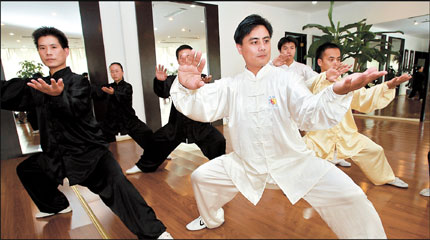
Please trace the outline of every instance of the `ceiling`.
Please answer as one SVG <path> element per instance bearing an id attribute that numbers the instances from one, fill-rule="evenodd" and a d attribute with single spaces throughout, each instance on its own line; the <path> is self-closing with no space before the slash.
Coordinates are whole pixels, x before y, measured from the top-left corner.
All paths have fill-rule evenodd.
<path id="1" fill-rule="evenodd" d="M 1 1 L 1 47 L 14 48 L 35 48 L 31 35 L 34 30 L 42 26 L 52 26 L 62 30 L 69 37 L 69 47 L 83 47 L 81 21 L 78 2 L 77 1 L 63 2 L 22 2 L 18 1 L 14 2 L 6 1 Z M 43 12 L 46 14 L 39 14 Z M 10 35 L 12 33 L 15 35 Z"/>
<path id="2" fill-rule="evenodd" d="M 274 7 L 282 8 L 295 11 L 299 11 L 307 13 L 315 13 L 315 12 L 324 10 L 326 11 L 329 9 L 330 5 L 330 1 L 255 1 L 254 3 L 271 6 Z M 336 6 L 343 6 L 352 3 L 351 1 L 336 1 Z M 314 5 L 313 2 L 317 2 Z"/>
<path id="3" fill-rule="evenodd" d="M 158 1 L 153 1 L 153 17 L 155 40 L 159 43 L 183 43 L 195 40 L 205 39 L 206 35 L 205 10 L 202 6 L 172 2 Z"/>
<path id="4" fill-rule="evenodd" d="M 34 29 L 43 25 L 56 27 L 64 31 L 69 38 L 70 47 L 83 47 L 81 22 L 78 3 L 77 1 L 46 2 L 21 2 L 1 1 L 1 44 L 2 48 L 33 48 L 34 44 L 32 41 L 31 34 Z M 188 42 L 205 38 L 206 34 L 204 18 L 204 9 L 200 6 L 191 7 L 191 5 L 187 4 L 172 2 L 154 1 L 153 5 L 154 27 L 158 30 L 155 30 L 155 41 L 162 43 L 170 42 L 175 43 Z M 377 24 L 373 26 L 387 30 L 402 30 L 408 35 L 423 38 L 429 38 L 429 15 Z M 254 3 L 309 13 L 320 11 L 326 11 L 329 7 L 330 2 L 324 1 L 319 1 L 315 5 L 308 1 L 295 2 L 285 1 L 260 1 Z M 352 2 L 336 2 L 337 6 L 350 4 Z M 419 22 L 418 26 L 413 24 L 414 19 Z M 168 20 L 170 16 L 174 19 L 172 21 Z M 13 37 L 8 34 L 14 33 Z M 42 12 L 46 12 L 46 14 L 39 14 Z"/>
<path id="5" fill-rule="evenodd" d="M 425 38 L 429 39 L 430 37 L 430 19 L 429 14 L 421 16 L 411 17 L 407 19 L 403 19 L 394 21 L 375 24 L 372 26 L 376 27 L 389 30 L 400 30 L 404 32 L 405 34 L 416 37 L 421 38 Z"/>

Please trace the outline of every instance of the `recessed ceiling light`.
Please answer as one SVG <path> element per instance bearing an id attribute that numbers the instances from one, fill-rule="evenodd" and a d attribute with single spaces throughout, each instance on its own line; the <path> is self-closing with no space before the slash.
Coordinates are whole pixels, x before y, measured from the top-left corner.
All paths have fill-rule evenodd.
<path id="1" fill-rule="evenodd" d="M 157 31 L 159 29 L 156 27 L 154 27 L 154 31 Z"/>
<path id="2" fill-rule="evenodd" d="M 171 38 L 171 36 L 166 36 L 169 38 Z"/>
<path id="3" fill-rule="evenodd" d="M 317 4 L 317 1 L 312 1 L 313 6 L 314 5 Z"/>
<path id="4" fill-rule="evenodd" d="M 173 21 L 173 18 L 171 17 L 168 18 L 169 21 Z"/>
<path id="5" fill-rule="evenodd" d="M 16 40 L 17 43 L 18 41 L 18 43 L 22 41 L 18 40 L 20 39 Z"/>
<path id="6" fill-rule="evenodd" d="M 190 5 L 191 9 L 192 8 L 196 7 L 196 5 Z"/>
<path id="7" fill-rule="evenodd" d="M 187 30 L 184 28 L 182 28 L 181 31 L 185 32 Z"/>
<path id="8" fill-rule="evenodd" d="M 52 16 L 56 16 L 58 14 L 56 12 L 52 12 L 51 14 Z"/>
<path id="9" fill-rule="evenodd" d="M 419 24 L 415 19 L 414 24 L 414 25 L 418 25 Z"/>
<path id="10" fill-rule="evenodd" d="M 15 35 L 15 34 L 11 32 L 11 33 L 8 34 L 12 36 L 14 35 Z"/>
<path id="11" fill-rule="evenodd" d="M 202 20 L 199 22 L 204 23 L 204 21 Z"/>

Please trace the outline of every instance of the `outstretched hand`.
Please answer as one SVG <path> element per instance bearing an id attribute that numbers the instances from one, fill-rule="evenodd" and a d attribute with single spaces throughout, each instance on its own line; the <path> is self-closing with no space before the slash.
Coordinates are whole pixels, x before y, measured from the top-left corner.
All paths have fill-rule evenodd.
<path id="1" fill-rule="evenodd" d="M 369 69 L 362 73 L 354 73 L 343 78 L 342 79 L 341 81 L 337 81 L 333 86 L 333 91 L 337 94 L 344 95 L 342 94 L 347 94 L 347 93 L 358 89 L 365 86 L 366 85 L 370 82 L 388 73 L 385 71 L 379 71 L 375 69 L 377 68 L 369 68 Z"/>
<path id="2" fill-rule="evenodd" d="M 413 77 L 412 76 L 406 73 L 398 77 L 396 77 L 387 82 L 387 87 L 388 85 L 389 89 L 392 89 L 404 82 L 409 80 Z"/>
<path id="3" fill-rule="evenodd" d="M 197 89 L 201 87 L 205 84 L 201 76 L 202 71 L 205 65 L 206 60 L 201 58 L 202 53 L 199 50 L 196 55 L 194 50 L 191 50 L 190 54 L 182 54 L 180 57 L 182 64 L 180 64 L 178 71 L 178 79 L 181 84 L 185 87 L 189 89 L 193 90 Z"/>
<path id="4" fill-rule="evenodd" d="M 164 68 L 164 66 L 159 64 L 157 69 L 157 65 L 156 67 L 156 76 L 157 80 L 161 81 L 165 81 L 167 78 L 167 69 Z"/>
<path id="5" fill-rule="evenodd" d="M 274 66 L 279 67 L 283 65 L 287 65 L 286 64 L 287 55 L 285 54 L 280 54 L 279 56 L 275 58 L 272 62 Z"/>
<path id="6" fill-rule="evenodd" d="M 56 79 L 51 78 L 51 85 L 47 84 L 43 79 L 39 78 L 38 77 L 37 81 L 33 79 L 32 78 L 31 82 L 28 82 L 27 85 L 37 90 L 49 95 L 53 96 L 57 96 L 61 94 L 64 88 L 64 84 L 62 79 L 60 78 L 57 83 L 55 80 Z"/>
<path id="7" fill-rule="evenodd" d="M 348 65 L 343 63 L 338 63 L 331 67 L 326 71 L 326 79 L 330 82 L 335 82 L 341 75 L 345 73 L 350 69 L 352 65 Z"/>
<path id="8" fill-rule="evenodd" d="M 103 89 L 101 90 L 111 95 L 114 94 L 114 89 L 111 87 L 107 88 L 109 87 L 104 87 L 100 88 Z"/>

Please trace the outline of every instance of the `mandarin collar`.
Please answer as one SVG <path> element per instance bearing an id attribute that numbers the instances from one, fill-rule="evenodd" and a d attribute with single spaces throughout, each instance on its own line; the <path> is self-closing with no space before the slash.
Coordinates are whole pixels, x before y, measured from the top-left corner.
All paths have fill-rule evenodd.
<path id="1" fill-rule="evenodd" d="M 116 81 L 112 82 L 117 85 L 121 85 L 125 83 L 125 81 L 124 76 L 122 80 L 121 80 L 117 83 L 114 82 Z"/>
<path id="2" fill-rule="evenodd" d="M 71 67 L 66 67 L 64 68 L 60 70 L 59 70 L 52 75 L 52 77 L 50 74 L 49 78 L 52 78 L 57 79 L 62 77 L 67 74 L 72 72 L 70 68 Z"/>
<path id="3" fill-rule="evenodd" d="M 269 63 L 268 63 L 260 69 L 257 73 L 257 75 L 253 75 L 255 74 L 253 73 L 245 67 L 245 73 L 250 79 L 255 80 L 263 78 L 266 74 L 270 68 L 271 67 Z"/>

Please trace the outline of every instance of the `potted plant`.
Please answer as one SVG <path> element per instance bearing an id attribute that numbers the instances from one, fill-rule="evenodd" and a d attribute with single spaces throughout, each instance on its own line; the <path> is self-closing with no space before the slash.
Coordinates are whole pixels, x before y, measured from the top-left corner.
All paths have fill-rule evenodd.
<path id="1" fill-rule="evenodd" d="M 34 60 L 30 61 L 25 60 L 19 63 L 22 69 L 17 72 L 17 76 L 21 78 L 31 78 L 36 74 L 42 76 L 42 69 L 43 65 L 41 63 L 37 63 L 37 65 Z M 15 115 L 18 119 L 19 123 L 25 123 L 27 117 L 25 112 L 18 112 L 20 113 L 15 113 Z"/>
<path id="2" fill-rule="evenodd" d="M 340 22 L 338 20 L 336 27 L 332 19 L 332 16 L 334 1 L 331 1 L 328 16 L 330 22 L 330 26 L 323 26 L 319 24 L 308 24 L 302 27 L 303 30 L 309 28 L 316 28 L 320 30 L 324 33 L 319 40 L 312 43 L 309 49 L 307 57 L 315 57 L 316 49 L 325 42 L 329 42 L 336 43 L 341 48 L 341 62 L 350 57 L 354 58 L 353 71 L 356 72 L 361 72 L 366 70 L 366 63 L 369 61 L 375 60 L 382 64 L 388 61 L 387 54 L 391 54 L 397 56 L 401 53 L 390 51 L 390 43 L 381 39 L 376 39 L 377 35 L 381 35 L 387 33 L 398 33 L 405 34 L 401 31 L 388 31 L 374 32 L 370 31 L 372 24 L 366 24 L 366 19 L 362 19 L 361 21 L 343 26 L 340 26 Z"/>
<path id="3" fill-rule="evenodd" d="M 21 62 L 20 61 L 21 71 L 20 69 L 17 73 L 17 76 L 21 78 L 29 78 L 33 77 L 33 75 L 37 74 L 42 75 L 42 69 L 43 65 L 41 63 L 37 63 L 37 65 L 34 60 L 30 61 L 25 60 Z"/>

